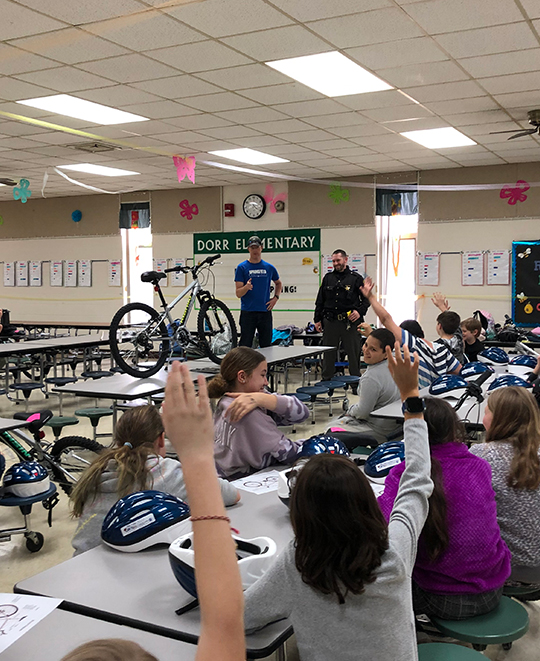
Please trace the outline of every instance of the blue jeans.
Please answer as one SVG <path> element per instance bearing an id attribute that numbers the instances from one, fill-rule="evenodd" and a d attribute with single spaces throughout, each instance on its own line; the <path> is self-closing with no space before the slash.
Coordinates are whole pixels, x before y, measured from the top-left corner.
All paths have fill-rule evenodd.
<path id="1" fill-rule="evenodd" d="M 243 346 L 252 347 L 255 332 L 258 331 L 259 339 L 259 344 L 261 348 L 271 346 L 272 340 L 273 326 L 272 311 L 241 311 L 239 320 L 241 332 L 239 346 Z"/>

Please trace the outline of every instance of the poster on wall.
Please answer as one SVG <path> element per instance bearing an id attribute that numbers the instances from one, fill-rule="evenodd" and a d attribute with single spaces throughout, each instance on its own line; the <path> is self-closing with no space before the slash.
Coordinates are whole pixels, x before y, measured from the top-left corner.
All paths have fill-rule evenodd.
<path id="1" fill-rule="evenodd" d="M 426 253 L 420 252 L 418 255 L 417 282 L 419 286 L 439 286 L 440 270 L 440 253 Z"/>
<path id="2" fill-rule="evenodd" d="M 490 250 L 487 253 L 487 285 L 510 285 L 510 250 L 502 250 L 498 251 Z"/>
<path id="3" fill-rule="evenodd" d="M 80 287 L 92 287 L 92 260 L 78 260 L 78 281 Z"/>
<path id="4" fill-rule="evenodd" d="M 29 278 L 30 282 L 30 286 L 34 287 L 38 287 L 42 286 L 42 261 L 30 261 L 30 274 Z"/>
<path id="5" fill-rule="evenodd" d="M 352 271 L 358 273 L 364 277 L 366 274 L 366 260 L 364 254 L 349 254 L 348 264 L 351 270 Z"/>
<path id="6" fill-rule="evenodd" d="M 109 260 L 108 265 L 108 285 L 112 287 L 120 286 L 122 285 L 121 278 L 121 260 Z"/>
<path id="7" fill-rule="evenodd" d="M 15 262 L 4 262 L 4 276 L 3 281 L 5 287 L 11 287 L 15 286 Z"/>
<path id="8" fill-rule="evenodd" d="M 321 258 L 322 266 L 322 273 L 321 275 L 323 276 L 327 273 L 333 271 L 332 255 L 322 255 L 322 260 Z"/>
<path id="9" fill-rule="evenodd" d="M 171 275 L 171 287 L 186 287 L 186 274 L 181 272 L 173 272 Z M 186 265 L 186 258 L 176 258 L 171 260 L 171 267 L 184 266 Z"/>
<path id="10" fill-rule="evenodd" d="M 168 267 L 168 259 L 160 259 L 156 258 L 154 261 L 154 270 L 162 274 Z M 168 274 L 167 277 L 160 281 L 160 285 L 163 287 L 167 287 L 169 283 Z"/>
<path id="11" fill-rule="evenodd" d="M 516 324 L 534 327 L 540 325 L 540 241 L 520 241 L 512 243 L 512 316 Z"/>
<path id="12" fill-rule="evenodd" d="M 50 261 L 50 287 L 61 287 L 63 284 L 63 261 Z"/>
<path id="13" fill-rule="evenodd" d="M 24 287 L 28 286 L 28 261 L 23 261 L 21 262 L 17 262 L 16 275 L 16 285 L 20 287 L 20 286 Z"/>
<path id="14" fill-rule="evenodd" d="M 65 264 L 64 273 L 64 287 L 77 287 L 77 264 L 76 260 L 66 260 Z"/>
<path id="15" fill-rule="evenodd" d="M 462 253 L 462 286 L 482 286 L 484 283 L 484 255 L 483 251 L 466 251 Z"/>

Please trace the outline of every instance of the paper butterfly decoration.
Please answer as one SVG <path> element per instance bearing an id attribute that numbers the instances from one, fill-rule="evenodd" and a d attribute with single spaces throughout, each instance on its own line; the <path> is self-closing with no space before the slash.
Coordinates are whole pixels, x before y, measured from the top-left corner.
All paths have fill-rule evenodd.
<path id="1" fill-rule="evenodd" d="M 182 209 L 180 215 L 188 220 L 192 220 L 193 216 L 198 215 L 199 212 L 198 207 L 196 204 L 191 205 L 186 198 L 179 203 L 179 207 Z"/>
<path id="2" fill-rule="evenodd" d="M 330 192 L 328 193 L 328 197 L 333 200 L 335 204 L 340 204 L 342 201 L 346 203 L 349 199 L 349 189 L 342 189 L 341 184 L 330 185 Z"/>
<path id="3" fill-rule="evenodd" d="M 18 187 L 13 187 L 13 196 L 16 201 L 20 199 L 22 203 L 26 203 L 27 199 L 31 196 L 32 192 L 29 188 L 30 182 L 26 179 L 21 179 Z"/>
<path id="4" fill-rule="evenodd" d="M 275 202 L 285 201 L 287 198 L 287 193 L 283 192 L 275 196 L 274 188 L 272 184 L 268 184 L 265 189 L 264 199 L 269 207 L 270 213 L 276 213 Z"/>
<path id="5" fill-rule="evenodd" d="M 518 180 L 515 187 L 507 186 L 503 187 L 500 192 L 500 198 L 503 199 L 509 198 L 507 203 L 510 205 L 514 205 L 518 202 L 523 202 L 527 199 L 527 195 L 524 193 L 529 190 L 530 186 L 526 181 L 522 180 Z"/>
<path id="6" fill-rule="evenodd" d="M 194 185 L 195 181 L 195 172 L 196 160 L 195 156 L 189 156 L 185 158 L 177 156 L 174 156 L 173 159 L 174 164 L 177 170 L 178 180 L 181 183 L 186 176 Z"/>
<path id="7" fill-rule="evenodd" d="M 518 253 L 518 257 L 522 259 L 525 259 L 529 257 L 531 253 L 531 249 L 529 246 L 524 252 L 520 253 Z"/>

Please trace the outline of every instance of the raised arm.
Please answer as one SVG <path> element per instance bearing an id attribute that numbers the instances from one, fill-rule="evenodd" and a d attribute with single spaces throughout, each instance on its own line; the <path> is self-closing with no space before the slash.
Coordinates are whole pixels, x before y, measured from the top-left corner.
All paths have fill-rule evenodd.
<path id="1" fill-rule="evenodd" d="M 450 306 L 446 297 L 440 292 L 435 292 L 431 299 L 432 303 L 442 312 L 444 312 L 450 309 Z"/>
<path id="2" fill-rule="evenodd" d="M 195 396 L 195 389 L 187 366 L 174 362 L 166 386 L 163 418 L 167 434 L 176 451 L 181 462 L 189 500 L 192 518 L 212 517 L 193 521 L 196 583 L 201 612 L 201 630 L 196 657 L 197 661 L 239 661 L 245 658 L 245 644 L 243 622 L 243 592 L 229 522 L 226 515 L 217 478 L 213 454 L 213 424 L 205 380 L 201 375 L 198 379 L 199 396 Z"/>
<path id="3" fill-rule="evenodd" d="M 397 325 L 388 311 L 378 302 L 374 293 L 374 284 L 371 278 L 367 277 L 364 282 L 364 284 L 360 289 L 363 296 L 367 299 L 373 310 L 383 325 L 394 334 L 395 339 L 401 343 L 402 329 Z"/>

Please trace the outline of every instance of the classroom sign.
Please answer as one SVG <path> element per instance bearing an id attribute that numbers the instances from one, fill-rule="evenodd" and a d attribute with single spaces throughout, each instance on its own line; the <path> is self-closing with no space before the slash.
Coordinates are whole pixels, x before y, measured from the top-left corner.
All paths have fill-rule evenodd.
<path id="1" fill-rule="evenodd" d="M 207 233 L 197 233 L 193 235 L 193 253 L 198 255 L 219 253 L 223 254 L 248 253 L 248 241 L 250 237 L 255 235 L 260 236 L 264 252 L 291 252 L 320 251 L 320 229 L 277 230 L 242 232 Z"/>
<path id="2" fill-rule="evenodd" d="M 512 283 L 512 313 L 514 321 L 519 325 L 528 326 L 540 326 L 540 241 L 519 241 L 512 243 L 513 272 Z"/>

